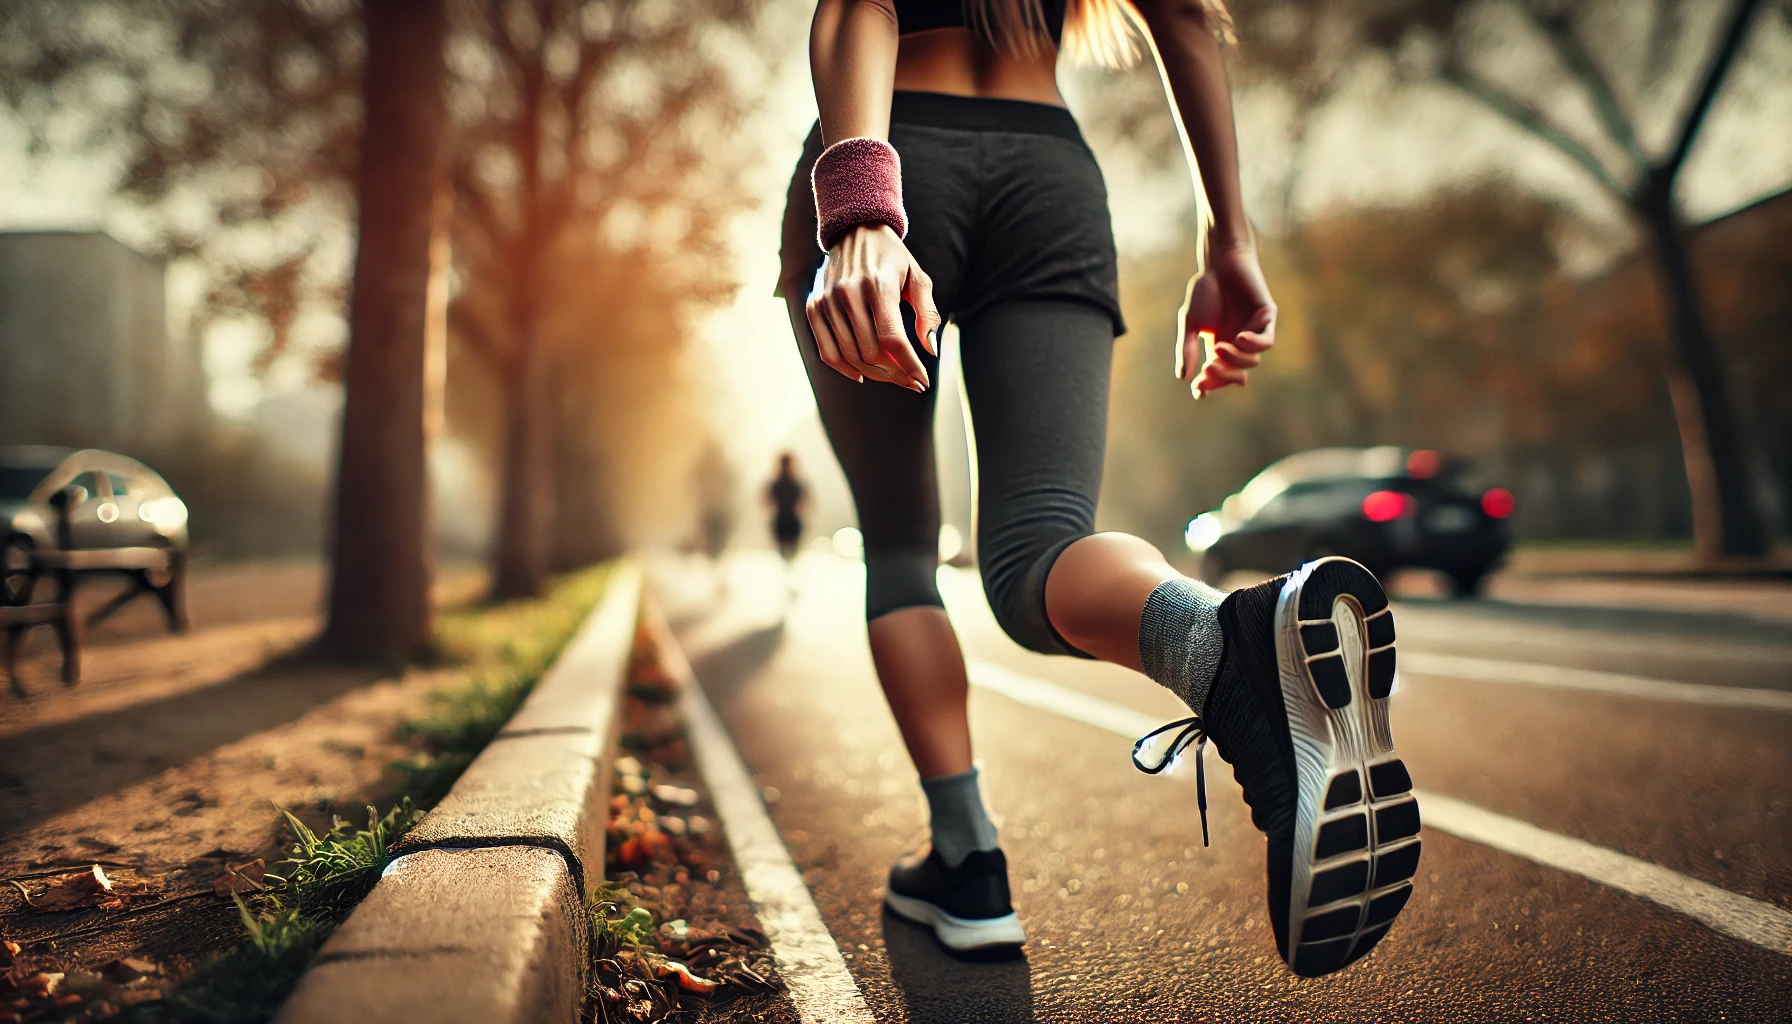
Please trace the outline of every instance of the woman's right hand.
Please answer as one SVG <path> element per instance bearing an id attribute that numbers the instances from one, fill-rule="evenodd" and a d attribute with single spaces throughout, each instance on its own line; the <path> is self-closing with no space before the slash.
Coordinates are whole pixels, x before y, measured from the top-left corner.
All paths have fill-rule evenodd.
<path id="1" fill-rule="evenodd" d="M 928 375 L 909 340 L 902 319 L 900 304 L 906 300 L 916 312 L 916 329 L 929 353 L 938 357 L 937 335 L 941 322 L 932 296 L 932 283 L 894 231 L 883 224 L 865 224 L 849 230 L 829 251 L 814 289 L 804 307 L 823 363 L 855 381 L 873 380 L 893 383 L 921 393 L 930 385 Z"/>
<path id="2" fill-rule="evenodd" d="M 1191 281 L 1180 317 L 1182 331 L 1176 351 L 1176 377 L 1189 382 L 1196 398 L 1225 386 L 1246 384 L 1249 370 L 1261 364 L 1261 354 L 1274 346 L 1277 309 L 1261 271 L 1254 246 L 1246 245 L 1223 248 L 1210 248 L 1202 273 Z M 1214 342 L 1203 360 L 1201 334 L 1210 334 Z"/>

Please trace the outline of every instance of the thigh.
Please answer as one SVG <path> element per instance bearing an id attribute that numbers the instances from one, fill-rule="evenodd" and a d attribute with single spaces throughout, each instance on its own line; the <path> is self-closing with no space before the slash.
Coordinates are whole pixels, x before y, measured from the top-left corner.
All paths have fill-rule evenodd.
<path id="1" fill-rule="evenodd" d="M 988 307 L 960 325 L 961 359 L 977 454 L 979 557 L 1003 551 L 1013 558 L 1035 557 L 1061 541 L 1092 532 L 1103 467 L 1114 326 L 1110 313 L 1091 303 L 1058 301 L 1015 301 Z"/>
<path id="2" fill-rule="evenodd" d="M 800 353 L 814 393 L 822 424 L 851 489 L 868 552 L 909 550 L 937 551 L 940 516 L 932 428 L 937 387 L 918 393 L 890 384 L 872 381 L 856 383 L 821 363 L 804 311 L 804 297 L 787 296 L 786 301 Z M 915 349 L 932 379 L 938 380 L 938 362 L 917 343 Z M 912 318 L 905 307 L 904 314 L 913 338 Z"/>

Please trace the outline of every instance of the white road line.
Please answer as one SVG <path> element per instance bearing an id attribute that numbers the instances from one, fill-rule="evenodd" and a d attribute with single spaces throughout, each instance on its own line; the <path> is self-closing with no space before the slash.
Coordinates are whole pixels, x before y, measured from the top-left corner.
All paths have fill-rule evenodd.
<path id="1" fill-rule="evenodd" d="M 1646 898 L 1698 920 L 1719 932 L 1785 955 L 1792 955 L 1792 912 L 1730 892 L 1657 865 L 1574 838 L 1556 834 L 1438 793 L 1418 790 L 1424 825 Z"/>
<path id="2" fill-rule="evenodd" d="M 1021 673 L 982 659 L 968 659 L 969 681 L 975 686 L 1002 694 L 1020 703 L 1077 720 L 1135 740 L 1161 725 L 1164 720 L 1124 705 L 1098 698 Z"/>
<path id="3" fill-rule="evenodd" d="M 1421 814 L 1426 826 L 1604 884 L 1653 901 L 1691 917 L 1720 932 L 1783 955 L 1792 955 L 1792 912 L 1728 891 L 1660 866 L 1574 838 L 1562 836 L 1435 792 L 1419 791 Z M 971 685 L 1010 697 L 1020 703 L 1135 739 L 1161 724 L 1161 720 L 1128 707 L 1097 698 L 975 658 L 968 663 Z"/>
<path id="4" fill-rule="evenodd" d="M 822 919 L 801 876 L 765 810 L 760 795 L 719 718 L 665 628 L 659 631 L 670 669 L 684 680 L 681 706 L 693 754 L 725 830 L 748 895 L 769 939 L 791 998 L 804 1024 L 875 1024 L 875 1020 L 847 968 L 837 944 Z"/>
<path id="5" fill-rule="evenodd" d="M 1405 674 L 1605 693 L 1624 696 L 1792 713 L 1792 691 L 1732 687 L 1677 682 L 1602 671 L 1561 667 L 1537 663 L 1494 660 L 1403 650 L 1398 655 L 1399 670 Z"/>

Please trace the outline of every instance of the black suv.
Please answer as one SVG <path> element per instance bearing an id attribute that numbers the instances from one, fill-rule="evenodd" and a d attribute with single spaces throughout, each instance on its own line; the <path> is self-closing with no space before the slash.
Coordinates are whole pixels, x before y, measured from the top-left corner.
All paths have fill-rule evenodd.
<path id="1" fill-rule="evenodd" d="M 1185 536 L 1187 547 L 1202 558 L 1201 575 L 1211 583 L 1236 570 L 1285 572 L 1307 561 L 1332 554 L 1353 558 L 1380 576 L 1402 567 L 1434 568 L 1448 575 L 1461 596 L 1477 594 L 1487 574 L 1501 561 L 1511 543 L 1506 521 L 1516 506 L 1509 490 L 1470 487 L 1465 462 L 1442 459 L 1436 451 L 1387 446 L 1370 448 L 1327 448 L 1295 453 L 1267 467 L 1217 509 L 1190 520 Z"/>

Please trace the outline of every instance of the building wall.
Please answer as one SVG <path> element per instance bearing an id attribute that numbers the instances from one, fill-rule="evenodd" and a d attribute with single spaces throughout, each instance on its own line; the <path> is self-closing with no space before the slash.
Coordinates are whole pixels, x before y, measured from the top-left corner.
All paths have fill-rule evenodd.
<path id="1" fill-rule="evenodd" d="M 166 322 L 164 273 L 160 262 L 140 254 L 99 232 L 0 232 L 0 443 L 50 443 L 102 447 L 129 453 L 160 447 L 190 434 L 204 412 L 202 370 L 189 342 L 169 338 Z"/>

